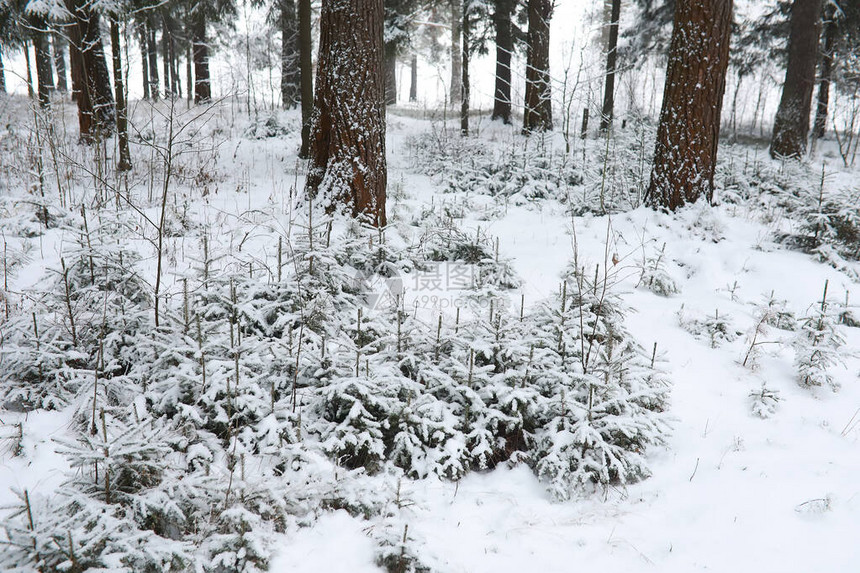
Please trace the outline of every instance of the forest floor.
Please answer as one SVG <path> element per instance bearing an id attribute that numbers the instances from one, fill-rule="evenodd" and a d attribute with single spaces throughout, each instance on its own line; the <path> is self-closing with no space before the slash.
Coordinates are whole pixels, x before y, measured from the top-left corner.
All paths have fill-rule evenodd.
<path id="1" fill-rule="evenodd" d="M 606 156 L 604 139 L 576 140 L 568 160 L 582 179 L 547 193 L 492 192 L 521 158 L 566 156 L 560 133 L 529 143 L 513 128 L 484 120 L 465 146 L 441 118 L 425 119 L 393 108 L 388 117 L 389 219 L 403 243 L 416 242 L 425 214 L 441 208 L 463 233 L 491 236 L 523 282 L 508 292 L 507 305 L 514 311 L 559 292 L 562 273 L 575 257 L 580 267 L 614 273 L 614 288 L 628 308 L 625 325 L 643 348 L 658 347 L 671 387 L 669 413 L 672 429 L 665 445 L 646 452 L 652 476 L 638 483 L 601 487 L 559 503 L 526 466 L 503 464 L 491 471 L 472 473 L 455 482 L 433 477 L 402 481 L 396 494 L 419 560 L 433 571 L 455 573 L 593 570 L 606 572 L 775 571 L 856 571 L 860 560 L 860 329 L 841 325 L 840 362 L 828 367 L 835 386 L 803 387 L 795 369 L 796 332 L 777 328 L 759 329 L 752 359 L 744 366 L 763 307 L 772 298 L 799 321 L 820 306 L 826 280 L 828 303 L 858 315 L 860 264 L 838 256 L 829 258 L 791 249 L 776 238 L 800 224 L 779 203 L 754 196 L 787 181 L 817 197 L 822 161 L 828 190 L 856 186 L 856 170 L 845 168 L 830 139 L 810 164 L 795 168 L 767 158 L 766 148 L 750 143 L 723 146 L 716 205 L 696 204 L 669 215 L 638 206 L 648 155 L 623 148 L 640 135 L 618 136 L 618 151 Z M 239 250 L 265 261 L 273 259 L 266 215 L 277 212 L 281 227 L 300 223 L 295 190 L 303 187 L 304 168 L 296 156 L 298 117 L 293 111 L 251 122 L 238 104 L 224 102 L 203 119 L 195 118 L 176 145 L 178 173 L 171 215 L 187 229 L 204 226 L 211 230 L 211 249 Z M 2 157 L 3 235 L 9 253 L 22 253 L 5 291 L 20 297 L 56 275 L 68 233 L 61 225 L 42 231 L 27 213 L 26 192 L 39 194 L 31 174 L 35 148 L 24 100 L 3 98 L 3 138 L 30 142 Z M 70 463 L 57 450 L 55 439 L 70 439 L 75 406 L 24 413 L 0 409 L 4 443 L 11 444 L 22 426 L 19 451 L 0 445 L 0 506 L 16 502 L 11 488 L 48 495 L 66 479 Z M 377 572 L 374 523 L 339 510 L 323 512 L 313 523 L 277 534 L 271 572 Z M 136 165 L 131 186 L 148 218 L 157 217 L 163 145 L 145 143 L 163 122 L 142 103 L 134 112 Z M 459 303 L 450 265 L 433 285 L 418 271 L 402 274 L 407 306 L 430 320 L 440 312 L 449 317 Z M 178 231 L 170 236 L 164 291 L 178 298 L 192 242 Z M 496 171 L 474 175 L 463 152 L 497 156 Z M 99 165 L 81 160 L 68 193 L 89 193 L 86 171 Z M 138 244 L 149 284 L 156 273 L 151 244 L 142 235 Z M 640 283 L 651 269 L 678 292 L 657 293 Z M 612 190 L 626 195 L 608 215 L 594 205 Z M 67 131 L 75 131 L 70 104 L 65 105 Z M 641 135 L 643 149 L 654 135 Z"/>

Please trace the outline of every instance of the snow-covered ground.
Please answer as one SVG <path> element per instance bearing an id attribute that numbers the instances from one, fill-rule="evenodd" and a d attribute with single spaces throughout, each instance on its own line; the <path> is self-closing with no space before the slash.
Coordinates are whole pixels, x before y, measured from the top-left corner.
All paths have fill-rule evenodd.
<path id="1" fill-rule="evenodd" d="M 860 329 L 841 326 L 843 363 L 829 370 L 840 388 L 799 386 L 794 363 L 796 333 L 771 327 L 759 335 L 757 367 L 743 366 L 762 304 L 771 294 L 799 319 L 819 306 L 826 280 L 831 306 L 860 300 L 860 285 L 849 273 L 773 242 L 779 221 L 749 204 L 694 205 L 673 216 L 642 207 L 611 215 L 570 216 L 565 205 L 553 199 L 498 206 L 493 198 L 465 193 L 444 193 L 440 178 L 424 174 L 409 142 L 416 135 L 439 129 L 438 122 L 411 118 L 392 110 L 389 117 L 389 183 L 398 193 L 388 201 L 400 234 L 410 235 L 409 222 L 431 204 L 446 202 L 467 206 L 457 227 L 499 238 L 499 252 L 511 259 L 524 284 L 509 294 L 512 306 L 529 305 L 558 291 L 562 272 L 576 253 L 586 270 L 609 264 L 628 311 L 625 324 L 647 350 L 656 344 L 672 384 L 670 413 L 673 430 L 666 447 L 646 453 L 652 476 L 638 484 L 606 487 L 564 502 L 554 501 L 528 467 L 503 465 L 488 473 L 472 473 L 456 483 L 432 478 L 402 481 L 400 514 L 423 564 L 438 572 L 557 572 L 583 569 L 610 572 L 652 571 L 847 572 L 860 568 Z M 195 222 L 211 225 L 214 243 L 248 251 L 265 248 L 268 225 L 290 221 L 294 189 L 303 188 L 303 168 L 296 159 L 295 114 L 280 115 L 290 132 L 283 137 L 253 139 L 242 136 L 242 111 L 223 105 L 207 124 L 196 187 L 184 184 L 175 213 L 186 211 Z M 48 494 L 62 482 L 69 465 L 52 440 L 68 436 L 73 414 L 68 410 L 21 413 L 0 410 L 0 505 L 15 501 L 10 488 Z M 310 527 L 293 527 L 278 538 L 271 572 L 379 572 L 371 530 L 378 524 L 338 511 L 324 512 Z M 18 248 L 30 243 L 28 259 L 10 279 L 9 292 L 23 293 L 58 269 L 62 245 L 74 239 L 58 228 L 36 237 L 9 239 Z M 678 293 L 662 297 L 638 284 L 643 270 L 663 248 L 663 270 L 676 284 Z M 165 292 L 180 293 L 185 244 L 172 243 Z M 478 139 L 492 150 L 518 138 L 514 128 L 486 124 Z M 856 175 L 828 158 L 828 187 L 855 185 Z M 694 337 L 690 321 L 722 317 L 726 327 L 715 341 L 712 332 Z M 779 398 L 768 418 L 754 415 L 752 395 L 765 389 Z M 21 423 L 21 452 L 12 452 L 18 427 Z M 154 277 L 154 258 L 149 251 L 144 267 Z M 272 259 L 274 253 L 257 251 L 260 260 Z M 549 143 L 561 150 L 560 137 Z M 275 223 L 265 217 L 277 212 Z"/>

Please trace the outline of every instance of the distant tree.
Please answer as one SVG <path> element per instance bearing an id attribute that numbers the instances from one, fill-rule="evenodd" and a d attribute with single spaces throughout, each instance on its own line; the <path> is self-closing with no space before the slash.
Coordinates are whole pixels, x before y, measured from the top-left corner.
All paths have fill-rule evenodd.
<path id="1" fill-rule="evenodd" d="M 63 32 L 55 30 L 52 35 L 52 43 L 55 69 L 56 71 L 56 90 L 61 93 L 66 93 L 68 90 L 66 67 L 66 51 L 67 43 L 65 38 Z"/>
<path id="2" fill-rule="evenodd" d="M 233 0 L 211 0 L 204 2 L 190 1 L 188 15 L 189 36 L 192 44 L 192 53 L 194 72 L 194 103 L 206 103 L 211 101 L 211 91 L 209 61 L 210 57 L 210 45 L 207 33 L 207 27 L 210 22 L 220 22 L 233 18 L 236 13 L 236 6 Z"/>
<path id="3" fill-rule="evenodd" d="M 451 32 L 451 45 L 450 49 L 451 67 L 451 74 L 449 94 L 449 101 L 453 104 L 461 101 L 462 95 L 462 48 L 461 44 L 462 30 L 462 4 L 463 0 L 449 0 L 449 6 L 450 8 L 449 17 Z"/>
<path id="4" fill-rule="evenodd" d="M 816 112 L 813 127 L 813 137 L 822 139 L 826 130 L 826 122 L 828 114 L 830 87 L 833 69 L 835 45 L 839 28 L 837 18 L 835 5 L 828 2 L 825 7 L 824 20 L 824 43 L 821 53 L 819 88 L 817 98 Z"/>
<path id="5" fill-rule="evenodd" d="M 122 53 L 120 42 L 119 19 L 126 16 L 120 12 L 125 6 L 117 4 L 115 12 L 109 14 L 113 70 L 116 106 L 116 125 L 118 140 L 119 155 L 117 166 L 117 171 L 129 171 L 132 167 L 128 136 L 127 105 L 125 89 L 123 78 Z"/>
<path id="6" fill-rule="evenodd" d="M 770 149 L 771 157 L 799 157 L 805 152 L 808 135 L 812 97 L 816 78 L 815 74 L 821 25 L 822 0 L 793 0 L 791 14 L 788 59 L 780 103 L 776 115 Z"/>
<path id="7" fill-rule="evenodd" d="M 6 89 L 5 70 L 2 57 L 26 47 L 27 37 L 26 29 L 22 24 L 21 11 L 22 7 L 18 2 L 10 0 L 0 0 L 0 93 L 5 93 Z"/>
<path id="8" fill-rule="evenodd" d="M 418 4 L 416 0 L 384 0 L 385 21 L 384 28 L 384 57 L 385 99 L 387 105 L 395 104 L 397 100 L 396 75 L 396 59 L 412 44 L 413 22 L 413 15 L 418 11 Z"/>
<path id="9" fill-rule="evenodd" d="M 306 179 L 306 192 L 312 196 L 320 196 L 330 210 L 344 206 L 355 216 L 363 217 L 376 226 L 386 226 L 385 203 L 386 199 L 385 112 L 383 68 L 383 40 L 384 12 L 382 0 L 323 0 L 320 21 L 320 40 L 318 74 L 315 93 L 311 143 L 311 168 Z"/>
<path id="10" fill-rule="evenodd" d="M 654 207 L 673 211 L 687 203 L 694 202 L 703 194 L 710 202 L 713 194 L 713 182 L 719 138 L 720 119 L 728 61 L 733 2 L 729 0 L 703 0 L 696 2 L 680 2 L 675 13 L 663 99 L 650 184 L 647 194 L 647 202 Z"/>
<path id="11" fill-rule="evenodd" d="M 549 63 L 550 22 L 553 9 L 552 0 L 528 0 L 528 24 L 527 47 L 526 82 L 523 131 L 527 133 L 552 129 L 552 108 Z"/>

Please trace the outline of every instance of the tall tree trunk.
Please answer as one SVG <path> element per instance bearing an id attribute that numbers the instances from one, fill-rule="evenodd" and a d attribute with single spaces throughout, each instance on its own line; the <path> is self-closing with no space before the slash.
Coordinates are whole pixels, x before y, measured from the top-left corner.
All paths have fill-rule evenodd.
<path id="1" fill-rule="evenodd" d="M 139 31 L 139 41 L 141 53 L 142 74 L 143 82 L 143 100 L 149 100 L 151 96 L 150 91 L 150 82 L 148 60 L 148 36 L 145 25 L 141 25 Z"/>
<path id="2" fill-rule="evenodd" d="M 417 54 L 413 53 L 411 56 L 410 65 L 410 69 L 411 73 L 410 78 L 410 89 L 409 102 L 417 102 L 417 84 L 418 80 L 417 65 Z"/>
<path id="3" fill-rule="evenodd" d="M 160 83 L 159 79 L 156 35 L 155 30 L 150 17 L 147 21 L 147 50 L 150 90 L 150 96 L 155 100 L 159 99 L 160 95 Z"/>
<path id="4" fill-rule="evenodd" d="M 552 109 L 549 64 L 550 21 L 552 14 L 552 0 L 528 0 L 528 40 L 525 101 L 523 132 L 552 130 Z"/>
<path id="5" fill-rule="evenodd" d="M 193 44 L 193 52 L 195 83 L 195 104 L 206 103 L 211 101 L 211 91 L 209 69 L 209 49 L 206 34 L 206 16 L 201 6 L 198 5 L 197 11 L 194 15 L 192 24 Z"/>
<path id="6" fill-rule="evenodd" d="M 182 98 L 181 77 L 179 71 L 179 60 L 176 47 L 176 39 L 172 30 L 169 36 L 169 55 L 171 75 L 171 91 L 174 97 Z"/>
<path id="7" fill-rule="evenodd" d="M 462 0 L 461 45 L 462 50 L 461 63 L 461 92 L 460 127 L 461 135 L 466 136 L 469 134 L 470 81 L 469 73 L 470 45 L 470 38 L 471 30 L 469 16 L 469 8 L 470 0 Z"/>
<path id="8" fill-rule="evenodd" d="M 396 68 L 396 49 L 391 45 L 384 46 L 384 57 L 383 61 L 384 69 L 385 99 L 386 105 L 393 105 L 397 103 Z"/>
<path id="9" fill-rule="evenodd" d="M 614 112 L 614 89 L 617 64 L 617 47 L 621 0 L 612 0 L 607 50 L 606 70 L 604 90 L 604 97 L 600 128 L 601 132 L 609 129 L 612 123 Z"/>
<path id="10" fill-rule="evenodd" d="M 186 96 L 189 107 L 193 99 L 194 90 L 193 85 L 192 62 L 193 62 L 192 51 L 190 43 L 186 49 Z"/>
<path id="11" fill-rule="evenodd" d="M 462 54 L 461 41 L 462 32 L 461 28 L 462 22 L 462 4 L 463 0 L 449 0 L 450 4 L 450 9 L 451 31 L 452 36 L 451 43 L 451 76 L 449 100 L 453 104 L 461 101 L 462 93 L 462 62 L 461 58 Z"/>
<path id="12" fill-rule="evenodd" d="M 825 10 L 824 48 L 822 56 L 820 78 L 813 132 L 815 138 L 821 139 L 826 131 L 826 122 L 828 115 L 830 86 L 833 66 L 835 41 L 837 36 L 838 28 L 835 12 L 835 8 L 832 3 L 828 3 Z"/>
<path id="13" fill-rule="evenodd" d="M 280 0 L 280 23 L 282 39 L 281 64 L 281 88 L 282 104 L 284 108 L 289 109 L 295 108 L 299 100 L 299 85 L 300 77 L 298 47 L 298 36 L 295 0 Z"/>
<path id="14" fill-rule="evenodd" d="M 727 72 L 733 0 L 701 0 L 696 2 L 678 2 L 676 6 L 666 79 L 650 184 L 646 198 L 649 205 L 657 208 L 674 210 L 689 202 L 694 202 L 703 194 L 710 203 L 713 196 L 713 180 L 719 140 L 720 119 Z"/>
<path id="15" fill-rule="evenodd" d="M 119 26 L 114 16 L 110 18 L 110 30 L 114 81 L 116 100 L 116 127 L 118 136 L 119 158 L 117 165 L 117 171 L 129 171 L 132 166 L 130 156 L 127 123 L 127 110 L 123 78 Z"/>
<path id="16" fill-rule="evenodd" d="M 54 88 L 53 73 L 53 67 L 50 49 L 49 31 L 44 16 L 32 13 L 29 18 L 32 39 L 35 50 L 35 59 L 38 84 L 38 98 L 40 106 L 44 108 L 49 107 L 51 94 Z"/>
<path id="17" fill-rule="evenodd" d="M 33 83 L 32 72 L 32 67 L 29 49 L 29 42 L 25 38 L 24 43 L 24 51 L 27 77 L 28 97 L 32 99 L 35 98 L 36 93 L 34 89 Z"/>
<path id="18" fill-rule="evenodd" d="M 67 0 L 66 5 L 73 18 L 70 28 L 70 46 L 73 88 L 77 93 L 77 99 L 81 141 L 90 142 L 113 130 L 114 120 L 114 102 L 107 65 L 100 33 L 100 16 L 92 7 L 88 0 Z"/>
<path id="19" fill-rule="evenodd" d="M 66 40 L 62 33 L 55 31 L 52 35 L 54 62 L 56 73 L 56 87 L 59 92 L 66 93 L 68 89 L 67 77 L 65 60 L 66 54 Z"/>
<path id="20" fill-rule="evenodd" d="M 174 94 L 172 88 L 174 81 L 172 77 L 172 69 L 170 57 L 170 34 L 166 22 L 163 18 L 162 25 L 161 45 L 162 59 L 162 63 L 164 86 L 164 94 L 166 98 L 172 98 Z"/>
<path id="21" fill-rule="evenodd" d="M 383 227 L 386 223 L 385 203 L 386 199 L 385 119 L 383 64 L 383 29 L 384 13 L 382 0 L 323 0 L 320 21 L 320 41 L 317 84 L 315 93 L 311 151 L 312 166 L 307 178 L 306 190 L 309 195 L 321 195 L 324 203 L 331 210 L 345 205 L 354 215 L 367 218 L 371 224 Z"/>
<path id="22" fill-rule="evenodd" d="M 495 31 L 496 57 L 496 66 L 494 100 L 492 119 L 500 119 L 506 124 L 510 124 L 512 115 L 511 88 L 512 79 L 511 62 L 514 44 L 512 16 L 515 5 L 511 0 L 495 0 L 495 10 L 493 20 Z"/>
<path id="23" fill-rule="evenodd" d="M 774 123 L 770 152 L 772 157 L 799 157 L 805 152 L 807 141 L 820 33 L 822 0 L 794 0 L 791 11 L 788 61 L 781 99 Z"/>
<path id="24" fill-rule="evenodd" d="M 0 48 L 0 93 L 6 93 L 5 70 L 4 64 L 2 58 L 2 48 Z"/>
<path id="25" fill-rule="evenodd" d="M 311 127 L 314 102 L 314 92 L 312 70 L 312 38 L 311 15 L 311 0 L 298 0 L 299 30 L 299 61 L 300 65 L 301 105 L 302 124 L 300 158 L 309 158 L 311 145 Z"/>

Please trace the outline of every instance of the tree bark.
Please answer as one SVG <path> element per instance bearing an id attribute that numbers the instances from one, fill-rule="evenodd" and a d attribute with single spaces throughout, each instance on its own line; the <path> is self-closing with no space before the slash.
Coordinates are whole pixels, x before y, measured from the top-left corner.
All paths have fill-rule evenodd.
<path id="1" fill-rule="evenodd" d="M 418 80 L 417 67 L 417 54 L 413 53 L 411 57 L 410 64 L 410 73 L 411 71 L 410 80 L 410 89 L 409 102 L 417 102 L 417 84 Z"/>
<path id="2" fill-rule="evenodd" d="M 552 109 L 549 64 L 550 21 L 552 14 L 552 0 L 528 0 L 528 19 L 526 84 L 523 131 L 527 133 L 552 129 Z"/>
<path id="3" fill-rule="evenodd" d="M 148 37 L 145 26 L 141 25 L 138 30 L 139 38 L 139 42 L 141 53 L 143 98 L 145 100 L 149 100 L 151 96 L 150 91 L 150 84 L 148 62 L 148 52 L 147 48 L 148 44 Z"/>
<path id="4" fill-rule="evenodd" d="M 101 136 L 112 132 L 114 123 L 114 102 L 107 65 L 100 33 L 100 17 L 87 0 L 67 0 L 66 5 L 73 18 L 72 24 L 69 28 L 73 91 L 76 92 L 81 140 L 85 142 L 91 142 Z"/>
<path id="5" fill-rule="evenodd" d="M 345 205 L 354 216 L 364 217 L 375 226 L 386 226 L 385 202 L 386 198 L 385 117 L 383 65 L 383 29 L 384 13 L 382 0 L 323 0 L 320 21 L 320 40 L 318 70 L 312 125 L 311 152 L 311 169 L 307 177 L 306 192 L 311 196 L 320 195 L 329 211 Z"/>
<path id="6" fill-rule="evenodd" d="M 280 24 L 282 39 L 281 62 L 281 86 L 282 106 L 287 109 L 295 108 L 299 101 L 299 85 L 300 77 L 298 47 L 298 34 L 296 16 L 295 0 L 280 0 Z"/>
<path id="7" fill-rule="evenodd" d="M 29 42 L 25 38 L 23 44 L 25 59 L 27 77 L 28 97 L 32 99 L 35 97 L 35 92 L 33 84 L 32 73 L 32 67 L 29 49 Z"/>
<path id="8" fill-rule="evenodd" d="M 511 92 L 512 75 L 511 68 L 511 62 L 514 46 L 512 16 L 515 5 L 511 0 L 495 0 L 495 10 L 493 20 L 495 32 L 496 56 L 496 66 L 494 100 L 492 119 L 500 119 L 506 124 L 510 124 L 512 115 Z"/>
<path id="9" fill-rule="evenodd" d="M 611 126 L 614 114 L 614 90 L 617 61 L 617 47 L 621 0 L 612 0 L 608 39 L 603 108 L 601 117 L 600 130 L 604 131 L 608 130 Z"/>
<path id="10" fill-rule="evenodd" d="M 164 94 L 166 98 L 171 98 L 174 96 L 173 89 L 174 79 L 172 76 L 172 69 L 170 57 L 170 33 L 163 18 L 162 24 L 161 47 L 162 63 L 164 86 Z"/>
<path id="11" fill-rule="evenodd" d="M 311 146 L 311 128 L 314 99 L 314 95 L 312 63 L 312 38 L 311 15 L 311 0 L 298 0 L 299 30 L 299 53 L 301 96 L 301 106 L 302 124 L 300 158 L 309 158 Z"/>
<path id="12" fill-rule="evenodd" d="M 110 30 L 114 81 L 116 100 L 116 127 L 118 136 L 119 158 L 117 165 L 117 171 L 129 171 L 132 166 L 130 156 L 127 123 L 127 112 L 123 76 L 119 27 L 115 17 L 110 19 Z"/>
<path id="13" fill-rule="evenodd" d="M 460 101 L 461 105 L 460 114 L 460 127 L 461 135 L 466 136 L 469 134 L 470 81 L 469 72 L 470 46 L 470 40 L 471 29 L 468 10 L 470 0 L 463 0 L 461 4 L 462 8 L 461 37 L 461 47 L 462 51 L 461 60 L 461 94 Z"/>
<path id="14" fill-rule="evenodd" d="M 0 93 L 6 93 L 5 69 L 2 57 L 2 49 L 0 49 Z"/>
<path id="15" fill-rule="evenodd" d="M 396 68 L 396 49 L 390 45 L 384 46 L 384 72 L 385 94 L 385 101 L 386 105 L 393 105 L 397 103 Z"/>
<path id="16" fill-rule="evenodd" d="M 68 90 L 68 86 L 65 59 L 66 55 L 66 41 L 62 33 L 54 32 L 52 36 L 54 63 L 56 74 L 56 89 L 60 92 L 65 94 Z"/>
<path id="17" fill-rule="evenodd" d="M 211 101 L 211 92 L 209 68 L 209 49 L 206 36 L 206 16 L 202 6 L 198 5 L 196 12 L 192 18 L 192 47 L 194 64 L 195 88 L 195 93 L 194 100 L 196 104 L 207 103 Z"/>
<path id="18" fill-rule="evenodd" d="M 46 21 L 43 15 L 35 14 L 30 14 L 29 22 L 35 53 L 36 72 L 38 84 L 38 100 L 41 107 L 46 108 L 50 106 L 51 93 L 54 88 L 52 59 L 51 58 L 49 34 Z"/>
<path id="19" fill-rule="evenodd" d="M 813 132 L 815 138 L 819 139 L 825 136 L 829 105 L 829 96 L 834 58 L 834 50 L 838 29 L 834 5 L 829 3 L 825 10 L 824 39 L 824 48 L 822 56 L 820 78 Z"/>
<path id="20" fill-rule="evenodd" d="M 666 79 L 650 184 L 646 199 L 648 204 L 656 208 L 674 210 L 704 195 L 710 203 L 713 196 L 713 180 L 719 140 L 720 117 L 726 80 L 732 16 L 732 0 L 703 0 L 696 2 L 678 2 L 676 6 Z"/>
<path id="21" fill-rule="evenodd" d="M 157 59 L 157 47 L 155 31 L 150 18 L 147 21 L 146 28 L 147 40 L 147 50 L 149 77 L 149 81 L 150 85 L 149 90 L 151 98 L 157 100 L 160 95 L 160 85 Z"/>
<path id="22" fill-rule="evenodd" d="M 805 153 L 809 128 L 809 124 L 821 25 L 822 0 L 794 0 L 791 11 L 788 61 L 781 99 L 775 120 L 770 150 L 771 157 L 799 157 Z"/>
<path id="23" fill-rule="evenodd" d="M 450 4 L 450 9 L 451 31 L 452 36 L 451 45 L 451 77 L 449 98 L 451 104 L 461 101 L 462 93 L 462 59 L 461 38 L 462 32 L 461 28 L 462 8 L 462 0 L 449 0 Z"/>

